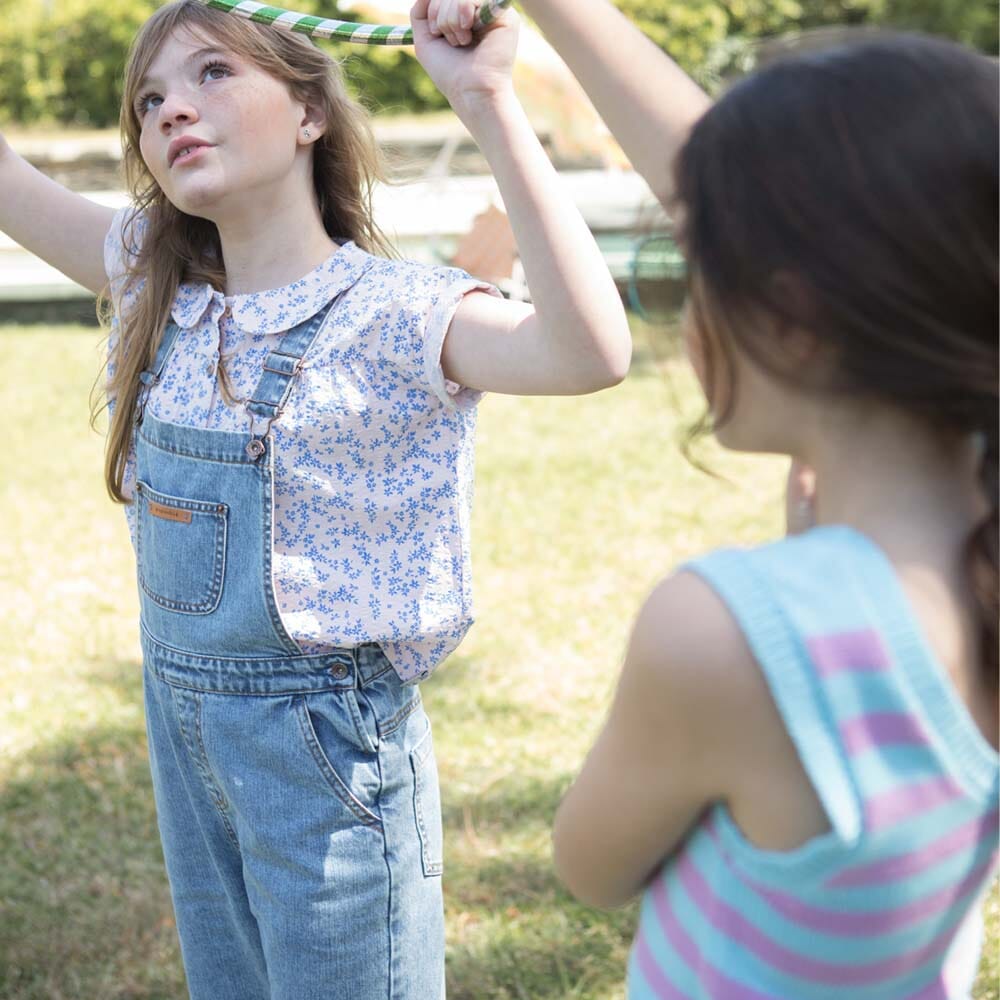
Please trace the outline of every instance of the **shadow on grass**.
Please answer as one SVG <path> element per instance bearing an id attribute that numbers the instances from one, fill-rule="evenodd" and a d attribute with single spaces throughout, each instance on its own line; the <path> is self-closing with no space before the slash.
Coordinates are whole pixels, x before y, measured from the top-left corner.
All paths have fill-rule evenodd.
<path id="1" fill-rule="evenodd" d="M 0 793 L 0 993 L 7 1000 L 79 1000 L 92 997 L 106 1000 L 179 1000 L 186 996 L 156 826 L 145 747 L 145 736 L 140 714 L 138 724 L 73 728 L 20 759 Z M 88 679 L 96 688 L 112 688 L 119 699 L 141 706 L 141 668 L 134 660 L 89 667 Z"/>
<path id="2" fill-rule="evenodd" d="M 550 709 L 533 709 L 529 703 L 511 701 L 506 690 L 473 683 L 476 665 L 466 658 L 456 656 L 434 681 L 427 708 L 439 733 L 451 726 L 485 725 L 493 730 L 500 744 L 512 747 L 520 734 L 536 742 L 526 768 L 504 774 L 480 792 L 458 795 L 444 783 L 442 789 L 446 850 L 445 888 L 449 921 L 448 994 L 450 1000 L 551 1000 L 570 998 L 596 1000 L 622 996 L 627 949 L 636 923 L 634 906 L 608 915 L 576 903 L 560 885 L 552 868 L 549 833 L 555 811 L 574 775 L 547 767 L 545 746 L 559 740 L 558 725 Z"/>
<path id="3" fill-rule="evenodd" d="M 84 665 L 87 683 L 137 710 L 129 724 L 74 727 L 17 760 L 0 796 L 0 993 L 4 1000 L 182 1000 L 187 996 L 157 832 L 141 711 L 142 691 L 141 666 L 135 661 Z M 630 915 L 607 917 L 573 903 L 558 885 L 549 862 L 547 829 L 570 775 L 502 779 L 482 794 L 460 799 L 445 793 L 445 834 L 451 855 L 445 883 L 449 925 L 448 989 L 452 1000 L 494 1000 L 613 996 L 622 979 L 624 947 L 631 929 Z M 479 692 L 488 714 L 507 715 L 513 708 Z M 518 729 L 531 729 L 533 716 L 519 705 Z M 480 850 L 475 837 L 510 848 Z M 443 724 L 456 708 L 448 705 L 435 721 Z M 454 683 L 467 671 L 454 670 Z M 435 684 L 449 684 L 444 674 Z"/>

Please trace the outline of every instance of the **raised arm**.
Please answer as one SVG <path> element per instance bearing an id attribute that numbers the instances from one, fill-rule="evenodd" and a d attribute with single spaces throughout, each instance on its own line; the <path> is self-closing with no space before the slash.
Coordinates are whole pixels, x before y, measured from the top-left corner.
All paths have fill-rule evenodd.
<path id="1" fill-rule="evenodd" d="M 672 163 L 694 122 L 708 109 L 711 100 L 686 73 L 607 0 L 522 0 L 523 6 L 573 72 L 632 163 L 661 203 L 667 206 L 672 195 Z"/>
<path id="2" fill-rule="evenodd" d="M 0 133 L 0 231 L 93 293 L 99 294 L 107 282 L 103 258 L 103 245 L 115 211 L 68 190 L 38 171 L 14 151 Z"/>
<path id="3" fill-rule="evenodd" d="M 451 322 L 441 357 L 446 377 L 470 388 L 513 394 L 576 394 L 594 391 L 621 382 L 628 370 L 632 344 L 622 303 L 597 244 L 540 145 L 515 94 L 510 77 L 517 37 L 517 16 L 511 12 L 483 34 L 471 48 L 461 48 L 431 34 L 427 0 L 418 0 L 411 13 L 418 57 L 486 155 L 504 201 L 531 294 L 532 306 L 504 301 L 480 293 L 466 296 Z M 472 2 L 462 4 L 461 15 L 471 18 Z M 466 40 L 452 31 L 458 45 Z"/>

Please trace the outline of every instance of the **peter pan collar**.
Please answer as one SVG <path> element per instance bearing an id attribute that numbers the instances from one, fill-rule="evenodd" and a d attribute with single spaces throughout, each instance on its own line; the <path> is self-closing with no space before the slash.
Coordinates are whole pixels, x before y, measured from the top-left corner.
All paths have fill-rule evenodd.
<path id="1" fill-rule="evenodd" d="M 236 326 L 245 333 L 256 334 L 279 332 L 290 329 L 314 315 L 335 296 L 355 283 L 375 263 L 375 258 L 351 241 L 343 245 L 310 273 L 290 284 L 276 289 L 227 297 L 205 282 L 180 284 L 171 311 L 172 320 L 183 329 L 195 327 L 205 318 L 215 324 L 228 306 Z"/>

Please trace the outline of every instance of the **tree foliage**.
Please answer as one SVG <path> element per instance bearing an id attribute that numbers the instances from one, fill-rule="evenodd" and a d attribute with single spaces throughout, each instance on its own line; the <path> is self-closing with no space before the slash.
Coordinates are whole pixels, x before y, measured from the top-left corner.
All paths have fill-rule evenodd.
<path id="1" fill-rule="evenodd" d="M 154 0 L 0 0 L 0 121 L 53 121 L 66 124 L 106 126 L 116 123 L 121 96 L 121 76 L 128 44 L 142 22 L 159 4 Z M 753 43 L 758 39 L 830 25 L 874 24 L 926 31 L 954 38 L 992 53 L 997 52 L 997 0 L 616 0 L 620 8 L 700 81 L 711 86 L 728 71 L 748 65 Z M 408 52 L 394 49 L 337 46 L 333 51 L 342 62 L 351 88 L 370 108 L 419 111 L 446 106 L 444 100 Z M 298 10 L 330 17 L 351 18 L 334 0 L 296 0 L 287 4 Z"/>

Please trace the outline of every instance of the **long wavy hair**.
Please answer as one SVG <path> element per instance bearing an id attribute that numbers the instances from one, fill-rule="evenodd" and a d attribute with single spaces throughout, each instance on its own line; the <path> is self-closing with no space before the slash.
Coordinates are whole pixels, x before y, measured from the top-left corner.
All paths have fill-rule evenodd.
<path id="1" fill-rule="evenodd" d="M 980 442 L 979 481 L 990 511 L 967 538 L 966 566 L 980 621 L 982 662 L 988 690 L 998 686 L 998 293 L 998 68 L 995 61 L 956 44 L 917 35 L 885 35 L 823 51 L 790 56 L 739 83 L 698 122 L 675 165 L 677 199 L 683 211 L 691 306 L 697 326 L 716 335 L 703 339 L 710 411 L 694 431 L 718 428 L 732 417 L 734 390 L 733 347 L 779 376 L 824 391 L 888 402 L 938 430 L 974 437 Z M 769 316 L 814 332 L 836 359 L 833 371 L 803 369 L 775 356 L 753 316 Z"/>
<path id="2" fill-rule="evenodd" d="M 327 125 L 323 135 L 312 145 L 314 187 L 325 230 L 333 238 L 345 238 L 372 252 L 394 257 L 394 251 L 373 220 L 372 193 L 375 182 L 384 178 L 381 161 L 365 110 L 346 93 L 339 66 L 305 36 L 254 23 L 208 7 L 197 0 L 175 0 L 158 9 L 143 26 L 132 45 L 126 67 L 120 123 L 123 147 L 123 168 L 132 206 L 123 226 L 125 274 L 112 299 L 108 290 L 101 298 L 101 312 L 106 321 L 116 314 L 120 325 L 105 386 L 95 400 L 95 417 L 108 400 L 113 401 L 106 451 L 105 474 L 107 489 L 114 500 L 124 503 L 123 478 L 131 444 L 140 373 L 152 364 L 181 282 L 206 282 L 223 291 L 225 276 L 218 230 L 213 222 L 180 212 L 167 198 L 146 167 L 139 146 L 141 127 L 135 109 L 141 82 L 161 46 L 178 29 L 190 30 L 250 61 L 289 88 L 295 100 L 317 107 Z M 129 235 L 140 216 L 146 225 L 138 247 Z M 135 296 L 127 311 L 119 308 L 127 296 Z"/>

